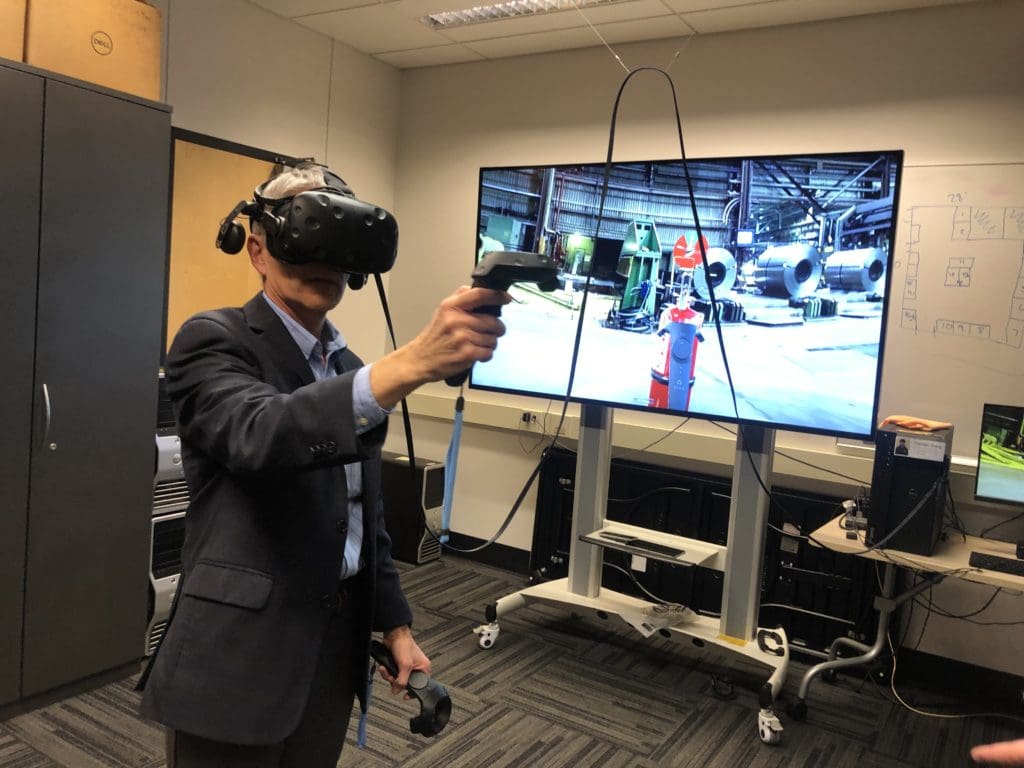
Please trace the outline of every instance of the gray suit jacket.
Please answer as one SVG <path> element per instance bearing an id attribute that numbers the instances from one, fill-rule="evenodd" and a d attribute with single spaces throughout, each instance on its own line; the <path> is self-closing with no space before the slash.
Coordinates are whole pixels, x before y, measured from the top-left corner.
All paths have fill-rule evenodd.
<path id="1" fill-rule="evenodd" d="M 412 623 L 392 559 L 380 505 L 380 448 L 386 432 L 386 423 L 358 437 L 355 433 L 352 399 L 353 378 L 362 361 L 345 349 L 337 377 L 318 382 L 284 325 L 259 294 L 242 308 L 202 313 L 183 324 L 167 358 L 166 381 L 177 419 L 191 504 L 187 512 L 182 577 L 170 625 L 144 679 L 143 714 L 172 728 L 215 740 L 247 745 L 277 743 L 296 728 L 306 701 L 319 650 L 336 598 L 347 525 L 347 486 L 343 463 L 363 462 L 364 569 L 356 578 L 361 629 L 368 650 L 370 632 Z M 368 653 L 353 659 L 353 673 L 365 679 Z"/>

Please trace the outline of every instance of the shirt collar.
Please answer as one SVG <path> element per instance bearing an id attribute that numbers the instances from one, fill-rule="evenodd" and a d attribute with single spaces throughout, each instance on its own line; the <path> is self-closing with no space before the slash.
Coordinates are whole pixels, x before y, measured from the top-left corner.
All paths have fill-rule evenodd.
<path id="1" fill-rule="evenodd" d="M 310 358 L 316 350 L 317 345 L 322 345 L 323 356 L 328 358 L 336 352 L 344 349 L 347 345 L 342 335 L 329 319 L 325 319 L 321 339 L 317 339 L 314 335 L 276 304 L 264 291 L 262 295 L 270 307 L 282 321 L 306 359 Z"/>

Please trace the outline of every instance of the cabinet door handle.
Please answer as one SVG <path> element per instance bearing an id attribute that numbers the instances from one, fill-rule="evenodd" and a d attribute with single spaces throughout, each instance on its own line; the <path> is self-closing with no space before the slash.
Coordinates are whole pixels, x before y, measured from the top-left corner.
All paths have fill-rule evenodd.
<path id="1" fill-rule="evenodd" d="M 42 388 L 44 407 L 44 413 L 45 419 L 44 426 L 43 443 L 48 446 L 51 450 L 56 450 L 56 443 L 49 443 L 49 436 L 52 418 L 52 407 L 48 387 L 46 383 L 42 383 Z"/>

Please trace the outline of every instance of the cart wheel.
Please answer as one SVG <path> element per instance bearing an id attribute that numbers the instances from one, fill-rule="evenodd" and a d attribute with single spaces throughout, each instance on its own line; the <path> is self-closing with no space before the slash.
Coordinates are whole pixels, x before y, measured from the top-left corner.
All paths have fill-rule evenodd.
<path id="1" fill-rule="evenodd" d="M 489 624 L 481 625 L 473 629 L 473 632 L 478 635 L 478 644 L 480 648 L 486 650 L 492 648 L 498 637 L 500 629 L 496 621 Z"/>
<path id="2" fill-rule="evenodd" d="M 778 718 L 771 709 L 761 709 L 758 714 L 758 730 L 759 736 L 764 743 L 769 744 L 776 744 L 780 743 L 783 729 L 782 725 Z"/>

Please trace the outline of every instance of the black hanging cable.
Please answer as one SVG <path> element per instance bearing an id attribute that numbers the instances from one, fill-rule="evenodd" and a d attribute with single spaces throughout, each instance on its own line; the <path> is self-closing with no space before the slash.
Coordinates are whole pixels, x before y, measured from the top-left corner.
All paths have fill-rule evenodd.
<path id="1" fill-rule="evenodd" d="M 609 132 L 609 138 L 595 229 L 595 237 L 599 236 L 604 213 L 613 162 L 613 155 L 618 112 L 624 90 L 632 78 L 641 72 L 649 71 L 662 75 L 667 82 L 671 92 L 682 166 L 702 264 L 706 274 L 711 275 L 711 270 L 707 257 L 707 250 L 697 210 L 695 194 L 686 155 L 677 95 L 673 82 L 665 70 L 654 67 L 641 67 L 629 72 L 620 85 L 614 101 Z M 586 313 L 586 306 L 593 274 L 594 261 L 592 258 L 586 273 L 570 364 L 568 380 L 560 417 L 548 449 L 555 446 L 563 427 L 572 393 Z M 719 308 L 712 281 L 708 281 L 709 298 L 737 424 L 742 429 L 732 375 L 726 353 Z M 494 542 L 507 527 L 539 473 L 545 451 L 527 480 L 509 513 L 498 532 L 482 545 L 466 551 L 477 551 Z M 757 470 L 748 448 L 746 452 L 759 483 L 770 499 L 772 495 Z"/>
<path id="2" fill-rule="evenodd" d="M 686 155 L 677 95 L 673 82 L 665 70 L 655 67 L 641 67 L 629 72 L 621 84 L 614 100 L 606 159 L 595 226 L 595 237 L 599 236 L 604 213 L 611 173 L 618 112 L 623 93 L 630 80 L 641 72 L 649 71 L 662 75 L 667 82 L 671 92 L 682 166 L 702 264 L 706 274 L 711 274 L 706 245 L 696 204 L 695 194 Z M 586 273 L 572 353 L 566 390 L 559 419 L 548 447 L 542 454 L 497 533 L 480 546 L 460 550 L 442 541 L 443 546 L 456 552 L 474 552 L 489 546 L 506 530 L 539 473 L 546 452 L 555 446 L 562 432 L 574 384 L 594 264 L 592 259 Z M 737 426 L 741 433 L 745 425 L 740 418 L 734 382 L 726 352 L 718 301 L 715 295 L 713 281 L 708 280 L 707 286 L 712 313 Z M 744 439 L 745 452 L 759 484 L 771 501 L 773 495 L 758 471 L 752 455 Z M 411 457 L 412 451 L 408 412 L 403 398 L 403 415 Z M 375 275 L 387 318 L 387 308 L 379 275 Z M 426 529 L 434 539 L 440 541 L 428 525 Z M 394 334 L 388 318 L 392 342 L 395 346 Z"/>
<path id="3" fill-rule="evenodd" d="M 541 469 L 540 462 L 519 495 L 512 509 L 495 536 L 479 546 L 466 549 L 455 547 L 440 538 L 428 522 L 426 511 L 420 504 L 420 513 L 424 528 L 435 542 L 445 549 L 465 554 L 478 551 L 494 543 L 505 531 L 526 495 L 530 486 Z M 414 488 L 419 484 L 419 478 L 416 472 L 415 454 L 413 448 L 413 426 L 409 414 L 409 405 L 404 397 L 401 397 L 401 422 L 406 434 L 406 449 L 409 453 L 410 478 Z M 388 335 L 391 339 L 391 348 L 398 349 L 394 334 L 394 326 L 391 322 L 391 313 L 388 308 L 387 298 L 384 294 L 384 284 L 379 273 L 374 272 L 374 279 L 384 312 L 384 321 L 387 325 Z M 464 400 L 460 391 L 457 407 L 461 411 Z"/>
<path id="4" fill-rule="evenodd" d="M 540 470 L 541 465 L 539 462 L 517 498 L 512 509 L 495 535 L 483 544 L 472 548 L 458 548 L 440 539 L 427 522 L 424 508 L 420 505 L 420 511 L 425 529 L 436 542 L 448 550 L 460 553 L 472 553 L 483 549 L 491 544 L 504 533 L 526 496 L 535 478 Z M 412 487 L 416 488 L 419 482 L 415 468 L 414 451 L 410 416 L 406 399 L 402 398 L 402 413 L 411 475 Z M 383 310 L 390 339 L 394 350 L 398 348 L 388 304 L 380 275 L 374 272 L 375 281 Z M 460 394 L 459 401 L 464 400 Z"/>
<path id="5" fill-rule="evenodd" d="M 613 156 L 618 112 L 624 90 L 632 78 L 640 72 L 649 71 L 661 74 L 666 79 L 671 91 L 681 158 L 687 182 L 687 188 L 698 235 L 702 261 L 706 274 L 711 274 L 700 228 L 693 188 L 690 178 L 682 135 L 681 119 L 674 83 L 665 71 L 654 67 L 642 67 L 631 71 L 624 79 L 619 88 L 614 101 L 609 132 L 609 139 L 599 201 L 598 213 L 594 227 L 595 238 L 599 237 L 602 224 L 613 162 Z M 555 446 L 563 428 L 574 383 L 586 313 L 586 306 L 593 275 L 594 259 L 590 260 L 583 286 L 566 390 L 559 420 L 547 450 Z M 531 487 L 541 468 L 545 451 L 524 485 L 513 507 L 498 533 L 486 543 L 470 551 L 481 549 L 494 541 L 507 527 Z M 712 287 L 709 280 L 709 292 L 723 356 L 735 407 L 735 395 L 722 338 L 720 315 Z"/>
<path id="6" fill-rule="evenodd" d="M 409 410 L 405 397 L 401 399 L 403 421 L 409 465 L 412 471 L 413 489 L 416 486 L 415 458 Z M 374 277 L 389 334 L 393 349 L 398 350 L 391 316 L 383 285 L 382 279 L 379 273 L 374 273 Z"/>
<path id="7" fill-rule="evenodd" d="M 602 188 L 597 230 L 599 235 L 612 162 L 612 155 L 619 103 L 625 87 L 633 76 L 642 71 L 652 71 L 664 76 L 671 90 L 680 152 L 680 157 L 696 234 L 697 245 L 706 276 L 712 273 L 707 256 L 707 247 L 696 203 L 696 198 L 685 149 L 677 96 L 673 82 L 665 71 L 652 67 L 642 67 L 630 72 L 621 85 L 615 101 L 609 138 L 609 145 Z M 743 433 L 744 424 L 739 415 L 737 398 L 721 324 L 721 315 L 712 280 L 706 280 L 707 288 L 724 368 L 737 425 L 743 439 L 744 451 L 758 483 L 771 503 L 772 493 L 761 476 Z M 593 259 L 587 274 L 581 313 L 574 348 L 573 361 L 566 401 L 569 399 L 582 328 L 583 313 L 593 265 Z M 805 534 L 809 540 L 815 541 L 809 534 Z M 791 524 L 797 524 L 791 519 Z"/>

